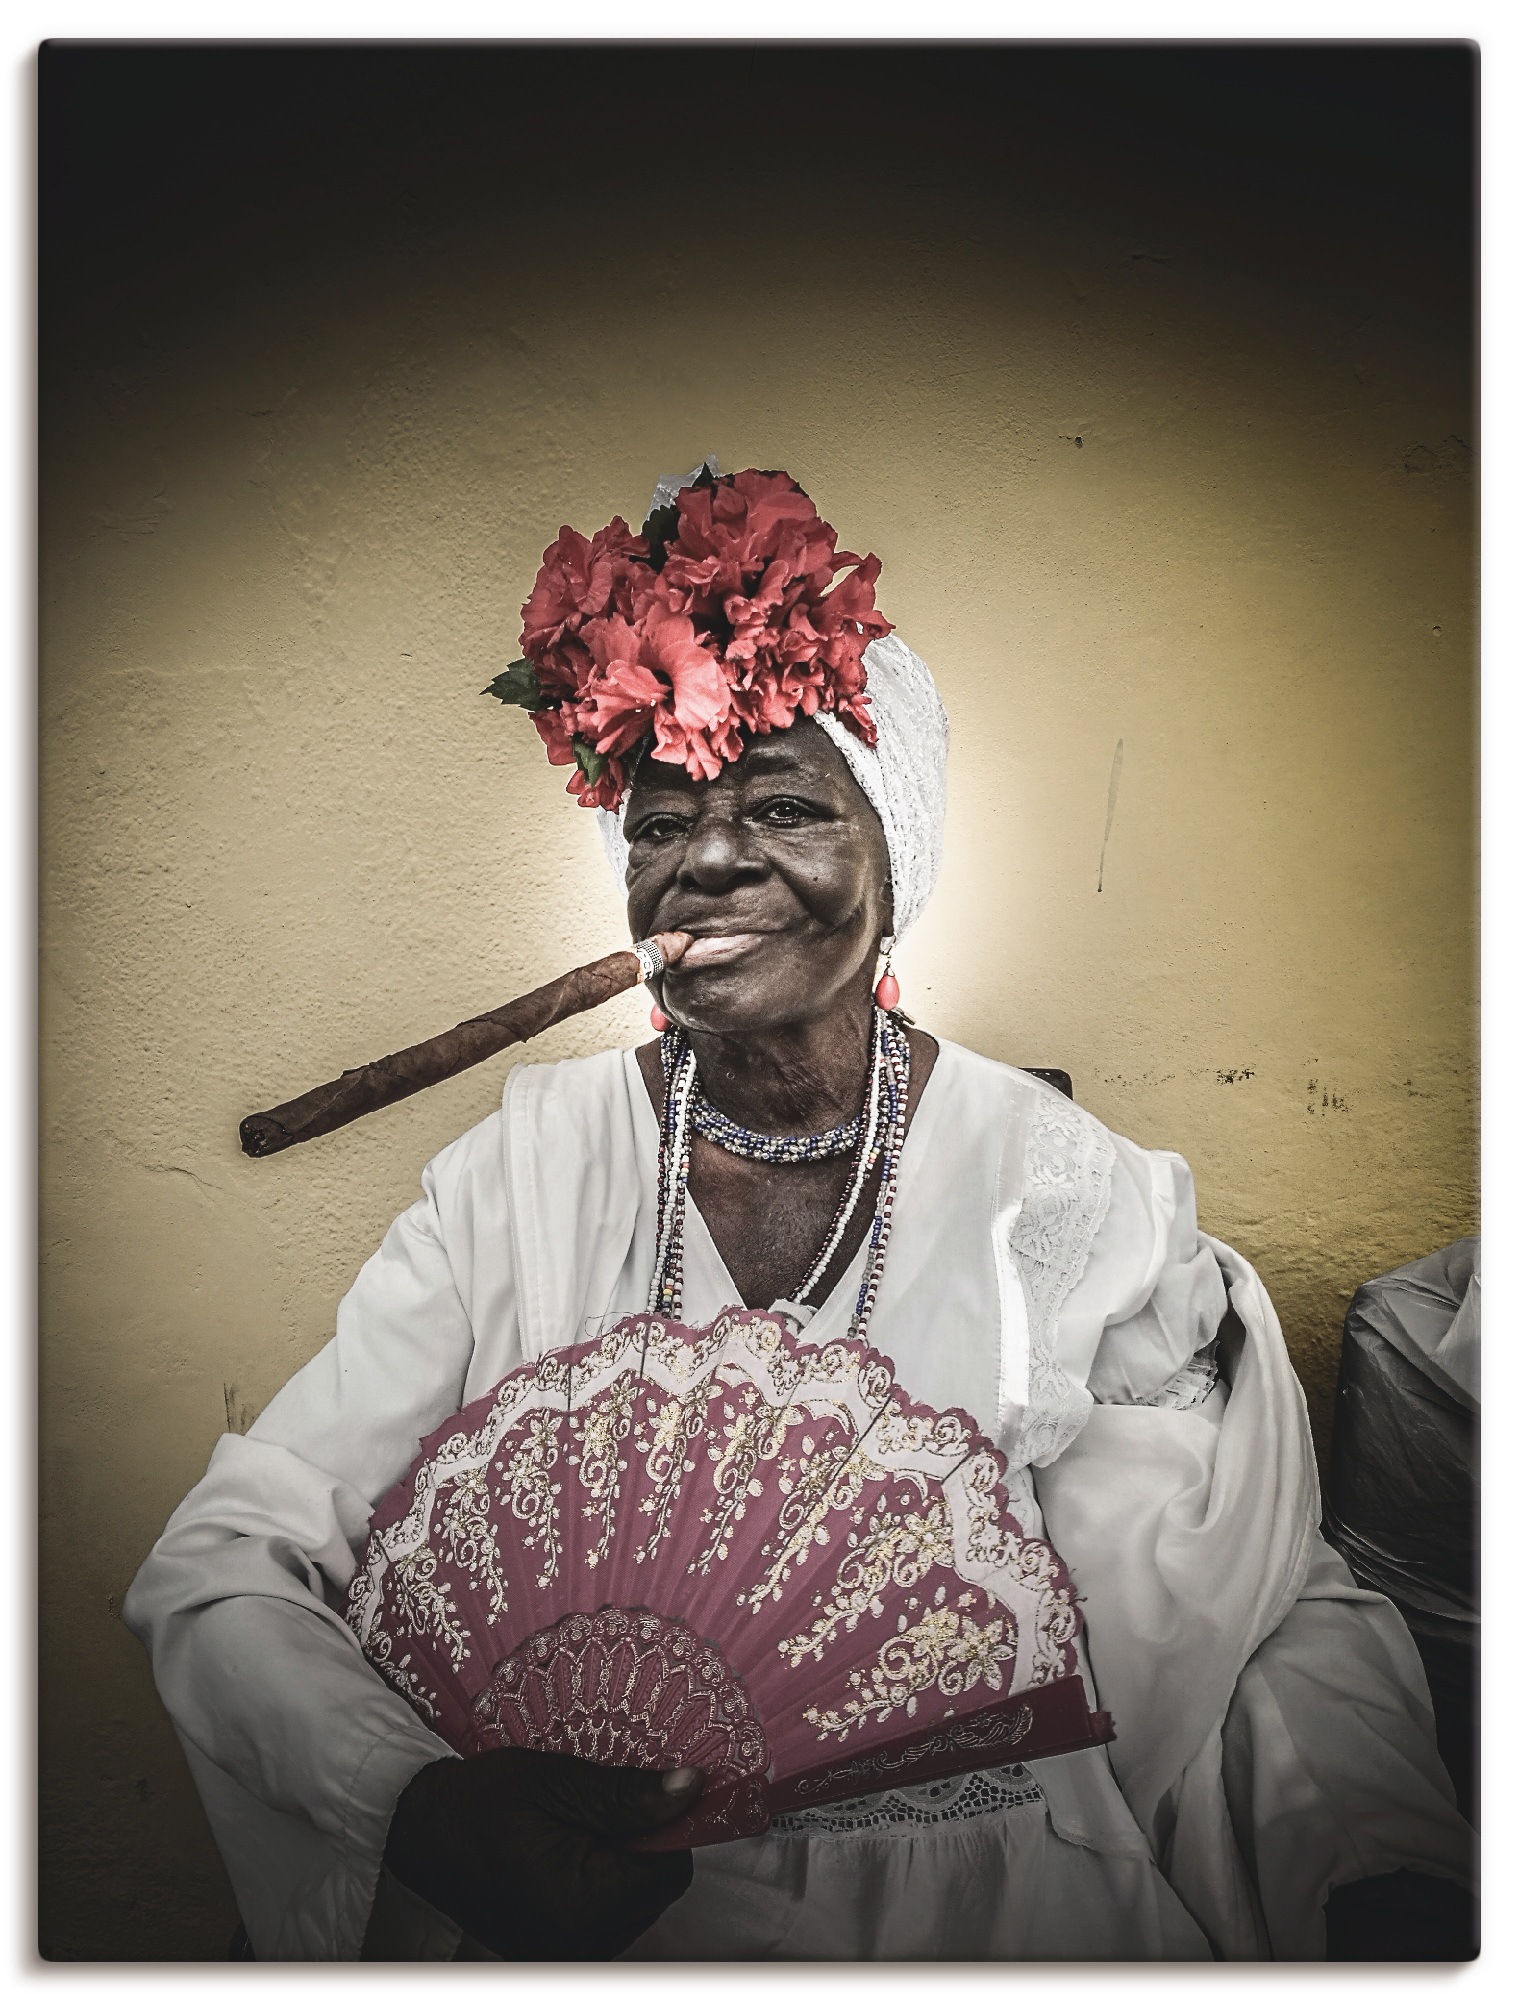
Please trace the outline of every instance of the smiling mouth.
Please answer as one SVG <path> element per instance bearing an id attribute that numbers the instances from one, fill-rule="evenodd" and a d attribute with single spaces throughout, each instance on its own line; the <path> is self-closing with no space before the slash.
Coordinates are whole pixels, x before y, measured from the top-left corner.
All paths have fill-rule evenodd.
<path id="1" fill-rule="evenodd" d="M 724 963 L 742 956 L 762 943 L 765 934 L 758 932 L 736 932 L 732 933 L 693 936 L 692 941 L 678 961 L 678 970 L 694 969 Z"/>

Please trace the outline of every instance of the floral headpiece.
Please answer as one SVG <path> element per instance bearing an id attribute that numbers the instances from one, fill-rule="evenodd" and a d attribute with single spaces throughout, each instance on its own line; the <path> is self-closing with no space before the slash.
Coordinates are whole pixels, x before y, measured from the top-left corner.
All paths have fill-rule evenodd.
<path id="1" fill-rule="evenodd" d="M 497 676 L 485 692 L 529 710 L 553 764 L 575 766 L 567 788 L 584 805 L 616 810 L 644 752 L 707 780 L 741 755 L 747 735 L 786 729 L 799 714 L 833 713 L 869 747 L 876 743 L 862 652 L 893 628 L 874 608 L 879 559 L 836 552 L 836 533 L 789 474 L 751 470 L 723 476 L 706 469 L 667 506 L 655 508 L 636 537 L 620 516 L 588 539 L 567 526 L 549 548 L 523 611 L 522 657 Z"/>

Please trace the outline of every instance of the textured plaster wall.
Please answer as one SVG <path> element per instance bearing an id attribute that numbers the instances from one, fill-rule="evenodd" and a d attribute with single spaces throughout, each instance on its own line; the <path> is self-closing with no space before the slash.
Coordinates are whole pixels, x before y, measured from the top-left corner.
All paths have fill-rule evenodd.
<path id="1" fill-rule="evenodd" d="M 517 609 L 557 526 L 639 516 L 654 477 L 715 450 L 724 466 L 787 466 L 851 545 L 882 557 L 881 606 L 936 671 L 954 728 L 946 873 L 899 966 L 906 1003 L 925 1026 L 1001 1059 L 1069 1068 L 1080 1100 L 1117 1129 L 1192 1161 L 1203 1223 L 1254 1260 L 1273 1292 L 1318 1424 L 1328 1415 L 1342 1313 L 1357 1282 L 1473 1229 L 1473 641 L 1469 390 L 1460 349 L 1361 303 L 1192 255 L 1162 232 L 966 201 L 952 228 L 904 182 L 890 220 L 751 243 L 737 295 L 720 232 L 599 258 L 591 286 L 573 234 L 524 219 L 329 258 L 271 294 L 158 333 L 74 382 L 51 427 L 45 469 L 41 698 L 45 1902 L 69 1955 L 216 1955 L 236 1915 L 141 1654 L 117 1615 L 129 1578 L 224 1428 L 241 1429 L 329 1335 L 335 1303 L 436 1150 L 498 1103 L 508 1057 L 356 1127 L 265 1163 L 239 1155 L 240 1115 L 529 987 L 626 936 L 591 820 L 564 798 L 528 724 L 476 692 L 516 651 Z M 538 1061 L 639 1039 L 644 1010 L 633 996 L 544 1039 Z"/>

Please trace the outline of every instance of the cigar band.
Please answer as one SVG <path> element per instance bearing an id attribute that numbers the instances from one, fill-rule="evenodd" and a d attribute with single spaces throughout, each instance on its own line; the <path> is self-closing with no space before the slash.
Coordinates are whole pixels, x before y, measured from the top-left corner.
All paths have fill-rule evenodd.
<path id="1" fill-rule="evenodd" d="M 665 968 L 665 960 L 659 946 L 650 939 L 634 943 L 631 947 L 641 966 L 640 980 L 644 983 L 660 974 Z"/>

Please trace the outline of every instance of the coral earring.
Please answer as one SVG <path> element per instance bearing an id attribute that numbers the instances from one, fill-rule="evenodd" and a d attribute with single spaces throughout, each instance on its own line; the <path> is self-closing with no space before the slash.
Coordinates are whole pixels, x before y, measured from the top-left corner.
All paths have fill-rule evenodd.
<path id="1" fill-rule="evenodd" d="M 663 1034 L 671 1025 L 669 1019 L 657 1004 L 650 1011 L 650 1023 L 656 1033 Z"/>
<path id="2" fill-rule="evenodd" d="M 875 999 L 877 1004 L 883 1011 L 890 1012 L 898 1006 L 900 999 L 900 987 L 894 975 L 888 970 L 881 978 L 875 987 Z"/>

